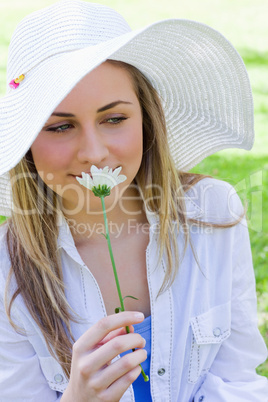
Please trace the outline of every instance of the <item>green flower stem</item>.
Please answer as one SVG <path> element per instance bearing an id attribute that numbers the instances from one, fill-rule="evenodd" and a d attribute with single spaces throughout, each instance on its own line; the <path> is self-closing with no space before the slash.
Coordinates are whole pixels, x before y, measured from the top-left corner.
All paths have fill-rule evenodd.
<path id="1" fill-rule="evenodd" d="M 121 311 L 125 311 L 124 304 L 124 302 L 121 291 L 118 277 L 116 268 L 113 254 L 112 249 L 109 232 L 108 223 L 105 205 L 104 198 L 104 196 L 100 196 L 103 211 L 106 237 L 107 242 L 111 261 L 117 289 L 118 294 L 120 302 L 120 307 Z M 146 375 L 141 365 L 140 364 L 141 369 L 141 373 L 143 377 L 145 382 L 149 381 L 149 376 Z M 129 327 L 127 325 L 126 328 L 126 333 L 130 333 Z M 132 350 L 135 351 L 135 349 Z"/>
<path id="2" fill-rule="evenodd" d="M 106 237 L 108 245 L 109 252 L 113 269 L 117 290 L 120 302 L 120 306 L 122 311 L 125 311 L 124 306 L 124 302 L 121 291 L 118 277 L 116 268 L 113 254 L 111 244 L 109 232 L 108 223 L 105 205 L 104 198 L 104 196 L 101 196 L 102 207 L 103 211 L 105 227 Z"/>

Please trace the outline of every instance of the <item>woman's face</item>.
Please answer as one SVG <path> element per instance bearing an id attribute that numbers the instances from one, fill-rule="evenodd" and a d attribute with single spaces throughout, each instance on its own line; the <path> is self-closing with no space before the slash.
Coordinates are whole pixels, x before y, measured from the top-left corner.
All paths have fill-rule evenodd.
<path id="1" fill-rule="evenodd" d="M 120 189 L 127 188 L 125 194 L 132 191 L 128 186 L 134 179 L 140 167 L 143 149 L 142 126 L 142 114 L 139 102 L 134 91 L 131 79 L 127 71 L 106 61 L 81 80 L 53 112 L 31 147 L 33 157 L 38 173 L 46 184 L 62 197 L 64 207 L 68 210 L 75 210 L 78 202 L 82 205 L 81 200 L 82 195 L 90 198 L 90 209 L 94 211 L 94 204 L 99 205 L 91 192 L 80 186 L 75 177 L 80 176 L 82 172 L 89 172 L 92 164 L 102 168 L 107 165 L 111 168 L 122 166 L 121 173 L 127 176 L 127 180 L 118 186 Z"/>

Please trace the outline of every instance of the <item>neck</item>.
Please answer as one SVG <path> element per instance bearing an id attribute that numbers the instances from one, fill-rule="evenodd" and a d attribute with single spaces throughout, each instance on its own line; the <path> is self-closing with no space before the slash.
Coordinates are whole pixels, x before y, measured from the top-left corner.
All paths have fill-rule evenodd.
<path id="1" fill-rule="evenodd" d="M 133 234 L 145 224 L 148 224 L 144 210 L 142 201 L 132 190 L 132 194 L 128 194 L 128 197 L 124 196 L 124 202 L 121 198 L 117 203 L 112 202 L 113 200 L 109 199 L 110 196 L 104 198 L 105 202 L 109 230 L 110 236 L 113 241 L 120 240 L 125 237 Z M 104 218 L 100 199 L 97 199 L 96 201 L 94 210 L 89 210 L 83 209 L 78 213 L 70 215 L 65 213 L 65 217 L 68 223 L 76 245 L 77 246 L 90 242 L 96 244 L 103 241 L 101 234 L 105 233 Z"/>

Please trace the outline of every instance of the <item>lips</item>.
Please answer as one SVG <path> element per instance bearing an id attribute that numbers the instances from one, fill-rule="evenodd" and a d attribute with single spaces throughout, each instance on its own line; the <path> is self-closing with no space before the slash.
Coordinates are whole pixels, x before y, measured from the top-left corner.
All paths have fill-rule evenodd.
<path id="1" fill-rule="evenodd" d="M 76 175 L 73 176 L 76 177 L 82 178 L 82 174 L 78 174 Z M 92 175 L 89 173 L 85 172 L 83 173 L 89 174 L 92 179 Z"/>
<path id="2" fill-rule="evenodd" d="M 82 173 L 78 174 L 70 174 L 71 176 L 76 178 L 77 177 L 82 178 Z M 92 177 L 91 172 L 82 172 L 88 174 L 89 174 L 92 179 Z"/>

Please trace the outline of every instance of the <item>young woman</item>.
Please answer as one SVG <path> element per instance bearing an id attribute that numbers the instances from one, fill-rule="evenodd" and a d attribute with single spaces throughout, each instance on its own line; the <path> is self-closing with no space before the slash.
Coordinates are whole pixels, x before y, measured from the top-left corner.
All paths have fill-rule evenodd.
<path id="1" fill-rule="evenodd" d="M 20 23 L 12 38 L 9 55 L 7 95 L 1 100 L 1 156 L 0 161 L 1 213 L 9 217 L 0 230 L 0 289 L 1 293 L 0 350 L 1 361 L 0 392 L 2 401 L 172 401 L 267 402 L 267 380 L 256 374 L 255 369 L 266 358 L 266 348 L 257 328 L 255 283 L 244 210 L 236 193 L 227 183 L 185 172 L 206 156 L 226 147 L 250 148 L 253 141 L 253 125 L 251 91 L 243 62 L 228 41 L 212 29 L 199 23 L 183 20 L 162 21 L 139 31 L 131 31 L 122 17 L 109 8 L 77 0 L 59 2 L 27 17 Z M 131 295 L 135 298 L 125 298 L 126 311 L 114 314 L 119 302 L 104 232 L 101 200 L 77 182 L 77 177 L 90 172 L 93 165 L 100 169 L 121 167 L 126 180 L 114 188 L 105 200 L 113 250 L 123 296 Z M 140 363 L 150 378 L 149 383 L 142 380 Z"/>

